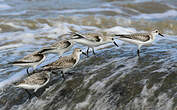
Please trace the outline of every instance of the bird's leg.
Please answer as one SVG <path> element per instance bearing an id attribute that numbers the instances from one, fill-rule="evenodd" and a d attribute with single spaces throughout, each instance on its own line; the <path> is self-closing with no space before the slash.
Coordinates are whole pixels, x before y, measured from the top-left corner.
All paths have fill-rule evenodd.
<path id="1" fill-rule="evenodd" d="M 140 51 L 141 50 L 137 49 L 137 55 L 140 56 Z"/>
<path id="2" fill-rule="evenodd" d="M 38 98 L 38 94 L 37 96 L 36 92 L 33 93 L 34 95 L 35 96 Z"/>
<path id="3" fill-rule="evenodd" d="M 140 55 L 140 49 L 142 45 L 138 45 L 137 54 L 139 58 Z"/>
<path id="4" fill-rule="evenodd" d="M 88 46 L 87 53 L 87 57 L 89 53 L 89 48 Z"/>
<path id="5" fill-rule="evenodd" d="M 53 70 L 50 71 L 54 74 L 58 74 L 59 73 Z"/>
<path id="6" fill-rule="evenodd" d="M 96 54 L 94 50 L 94 48 L 92 48 L 92 51 L 95 56 Z"/>
<path id="7" fill-rule="evenodd" d="M 29 99 L 33 98 L 32 97 L 32 95 L 26 88 L 25 90 L 28 95 L 29 95 Z"/>
<path id="8" fill-rule="evenodd" d="M 61 76 L 65 81 L 65 76 L 63 71 L 61 71 Z"/>
<path id="9" fill-rule="evenodd" d="M 26 71 L 28 75 L 29 76 L 30 76 L 29 69 L 31 67 L 28 67 Z"/>
<path id="10" fill-rule="evenodd" d="M 73 75 L 73 72 L 67 72 L 68 75 Z"/>

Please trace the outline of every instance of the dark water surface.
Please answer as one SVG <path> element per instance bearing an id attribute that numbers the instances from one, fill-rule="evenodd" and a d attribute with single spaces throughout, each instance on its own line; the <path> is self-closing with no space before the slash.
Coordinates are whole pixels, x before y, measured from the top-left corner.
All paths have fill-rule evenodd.
<path id="1" fill-rule="evenodd" d="M 177 0 L 116 0 L 33 0 L 0 0 L 0 87 L 1 91 L 0 98 L 0 109 L 3 110 L 87 110 L 177 110 Z M 45 46 L 47 46 L 56 41 L 56 39 L 62 39 L 60 35 L 73 31 L 83 32 L 86 31 L 97 31 L 109 34 L 117 33 L 146 32 L 151 30 L 157 27 L 165 35 L 165 39 L 157 35 L 155 42 L 150 46 L 146 47 L 142 47 L 140 59 L 136 55 L 136 46 L 116 40 L 120 47 L 118 48 L 111 44 L 105 45 L 97 48 L 97 55 L 86 58 L 83 56 L 78 66 L 72 70 L 73 75 L 68 75 L 65 81 L 57 77 L 51 80 L 50 84 L 45 88 L 37 93 L 42 95 L 38 98 L 34 97 L 28 101 L 28 94 L 25 93 L 23 89 L 15 88 L 11 86 L 12 83 L 26 76 L 25 68 L 7 65 L 8 62 L 14 61 L 28 54 Z M 41 66 L 56 60 L 59 56 L 50 54 L 46 61 Z M 79 47 L 86 49 L 80 45 L 76 45 L 75 47 Z M 69 52 L 64 55 L 70 54 L 72 52 Z"/>

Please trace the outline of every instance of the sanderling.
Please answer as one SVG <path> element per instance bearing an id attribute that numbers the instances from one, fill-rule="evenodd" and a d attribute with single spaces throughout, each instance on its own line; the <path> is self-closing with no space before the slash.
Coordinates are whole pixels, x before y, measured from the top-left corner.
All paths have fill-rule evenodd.
<path id="1" fill-rule="evenodd" d="M 24 88 L 25 90 L 29 95 L 31 98 L 31 95 L 29 91 L 27 90 L 34 90 L 34 95 L 36 95 L 35 92 L 36 94 L 37 90 L 43 87 L 49 82 L 50 78 L 50 76 L 51 72 L 47 71 L 41 71 L 36 73 L 35 73 L 18 82 L 17 81 L 14 85 L 14 87 Z"/>
<path id="2" fill-rule="evenodd" d="M 60 58 L 56 61 L 43 67 L 44 70 L 54 70 L 58 69 L 61 70 L 62 77 L 64 78 L 64 73 L 65 73 L 76 66 L 78 63 L 80 59 L 80 55 L 83 54 L 87 56 L 86 53 L 82 52 L 83 51 L 79 48 L 75 48 L 72 54 L 68 56 L 64 56 Z"/>
<path id="3" fill-rule="evenodd" d="M 126 34 L 118 34 L 114 36 L 118 36 L 118 40 L 119 38 L 120 40 L 135 44 L 138 46 L 137 53 L 139 57 L 140 51 L 141 46 L 151 44 L 154 40 L 156 35 L 160 35 L 160 36 L 164 37 L 157 29 L 149 33 L 140 33 Z"/>
<path id="4" fill-rule="evenodd" d="M 88 33 L 84 35 L 77 33 L 73 33 L 72 36 L 74 37 L 71 37 L 72 40 L 83 45 L 88 46 L 87 53 L 88 56 L 89 48 L 93 48 L 92 49 L 93 54 L 95 54 L 94 47 L 95 47 L 108 43 L 113 42 L 118 48 L 118 46 L 114 40 L 114 39 L 113 37 L 103 36 L 103 34 L 99 33 Z"/>
<path id="5" fill-rule="evenodd" d="M 61 40 L 63 41 L 59 41 L 55 43 L 48 47 L 46 47 L 40 50 L 39 53 L 45 54 L 48 53 L 58 53 L 60 57 L 63 53 L 64 53 L 70 50 L 72 47 L 74 43 L 72 40 Z"/>
<path id="6" fill-rule="evenodd" d="M 30 66 L 31 68 L 32 66 L 35 71 L 36 67 L 44 61 L 46 57 L 44 54 L 41 54 L 37 52 L 35 52 L 33 53 L 28 55 L 21 59 L 14 62 L 9 63 L 15 65 L 20 66 L 28 67 L 27 70 L 26 69 L 28 75 L 30 75 L 28 68 L 29 70 Z"/>
<path id="7" fill-rule="evenodd" d="M 74 43 L 75 42 L 73 42 L 70 40 L 62 40 L 64 41 L 60 41 L 55 43 L 48 47 L 46 47 L 38 51 L 35 51 L 35 52 L 24 57 L 24 58 L 17 61 L 11 63 L 11 64 L 21 66 L 28 66 L 27 70 L 28 76 L 29 74 L 29 70 L 28 70 L 31 65 L 34 68 L 32 69 L 36 69 L 36 67 L 44 61 L 46 57 L 45 54 L 52 53 L 59 53 L 57 54 L 61 55 L 66 52 L 70 50 L 72 47 Z"/>

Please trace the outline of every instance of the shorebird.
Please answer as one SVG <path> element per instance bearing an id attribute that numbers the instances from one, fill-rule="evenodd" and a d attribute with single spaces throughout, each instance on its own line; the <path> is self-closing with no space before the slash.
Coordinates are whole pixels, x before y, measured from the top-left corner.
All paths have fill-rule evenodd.
<path id="1" fill-rule="evenodd" d="M 56 61 L 43 67 L 44 70 L 56 70 L 56 69 L 60 70 L 63 78 L 64 78 L 64 74 L 71 69 L 75 67 L 78 63 L 80 59 L 80 55 L 83 54 L 87 56 L 86 53 L 82 52 L 83 51 L 79 48 L 75 48 L 72 54 L 68 56 L 64 56 L 60 58 Z"/>
<path id="2" fill-rule="evenodd" d="M 43 62 L 46 58 L 47 57 L 43 54 L 36 52 L 33 53 L 28 55 L 21 59 L 14 62 L 8 63 L 11 64 L 18 66 L 21 66 L 28 67 L 26 70 L 28 75 L 30 75 L 29 70 L 27 70 L 31 67 L 35 70 L 37 66 Z"/>
<path id="3" fill-rule="evenodd" d="M 74 43 L 72 40 L 61 40 L 63 41 L 59 41 L 54 43 L 48 47 L 45 47 L 38 52 L 44 54 L 53 53 L 58 53 L 59 57 L 60 56 L 64 53 L 70 50 L 72 47 Z"/>
<path id="4" fill-rule="evenodd" d="M 62 40 L 64 41 L 60 41 L 55 43 L 48 47 L 46 47 L 29 55 L 28 55 L 21 59 L 17 61 L 10 63 L 11 64 L 19 66 L 24 66 L 28 67 L 27 70 L 26 69 L 28 75 L 30 74 L 29 72 L 29 68 L 32 66 L 34 70 L 35 70 L 37 66 L 43 62 L 46 58 L 45 54 L 52 53 L 58 53 L 59 55 L 59 56 L 68 51 L 72 48 L 74 42 L 73 42 L 70 40 Z"/>
<path id="5" fill-rule="evenodd" d="M 78 33 L 73 33 L 71 39 L 74 41 L 83 45 L 88 46 L 87 53 L 88 56 L 89 49 L 92 48 L 92 51 L 95 56 L 94 46 L 95 47 L 108 43 L 112 42 L 118 47 L 119 47 L 114 40 L 114 38 L 112 37 L 103 36 L 101 33 L 87 33 L 86 35 L 82 35 Z"/>
<path id="6" fill-rule="evenodd" d="M 25 89 L 25 90 L 29 95 L 31 98 L 31 95 L 29 91 L 27 90 L 34 90 L 34 94 L 36 97 L 36 94 L 37 90 L 43 87 L 49 82 L 50 78 L 50 76 L 51 72 L 47 71 L 42 71 L 38 72 L 27 77 L 21 81 L 18 82 L 14 84 L 14 87 L 17 87 Z"/>
<path id="7" fill-rule="evenodd" d="M 163 37 L 164 37 L 157 29 L 148 33 L 140 33 L 126 34 L 118 34 L 114 36 L 118 36 L 118 40 L 119 38 L 120 40 L 135 44 L 138 46 L 137 53 L 138 57 L 140 54 L 140 50 L 141 46 L 150 44 L 154 41 L 155 37 L 155 36 L 159 35 Z"/>

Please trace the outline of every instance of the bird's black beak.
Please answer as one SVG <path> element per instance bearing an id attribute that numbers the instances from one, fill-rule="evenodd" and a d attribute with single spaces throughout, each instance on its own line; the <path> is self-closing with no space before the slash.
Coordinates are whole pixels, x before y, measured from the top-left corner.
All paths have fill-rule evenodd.
<path id="1" fill-rule="evenodd" d="M 85 53 L 83 52 L 81 53 L 88 57 L 89 56 Z"/>
<path id="2" fill-rule="evenodd" d="M 118 47 L 119 47 L 117 43 L 114 41 L 112 42 Z"/>
<path id="3" fill-rule="evenodd" d="M 160 33 L 159 34 L 159 35 L 163 37 L 165 36 Z"/>

